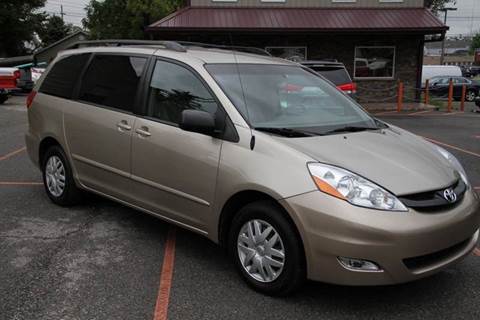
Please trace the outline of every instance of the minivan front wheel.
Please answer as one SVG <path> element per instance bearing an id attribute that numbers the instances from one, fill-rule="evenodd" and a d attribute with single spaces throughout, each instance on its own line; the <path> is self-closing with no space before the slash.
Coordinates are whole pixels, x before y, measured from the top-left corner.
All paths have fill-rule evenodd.
<path id="1" fill-rule="evenodd" d="M 274 204 L 268 201 L 262 201 L 249 204 L 240 210 L 233 220 L 229 240 L 229 251 L 237 269 L 246 282 L 256 290 L 269 295 L 285 295 L 297 289 L 303 282 L 305 278 L 304 256 L 301 242 L 293 225 L 284 216 L 283 212 Z"/>
<path id="2" fill-rule="evenodd" d="M 78 203 L 81 197 L 81 192 L 75 184 L 71 168 L 61 147 L 56 145 L 49 148 L 46 152 L 43 158 L 42 165 L 43 181 L 48 197 L 55 203 L 62 206 L 70 206 Z"/>

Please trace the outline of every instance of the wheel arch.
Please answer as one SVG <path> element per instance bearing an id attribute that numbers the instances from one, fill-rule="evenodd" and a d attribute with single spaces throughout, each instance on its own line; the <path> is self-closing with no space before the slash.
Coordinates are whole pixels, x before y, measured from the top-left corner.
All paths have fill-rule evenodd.
<path id="1" fill-rule="evenodd" d="M 218 228 L 218 243 L 225 248 L 228 241 L 229 230 L 234 217 L 239 210 L 248 204 L 259 201 L 268 201 L 278 208 L 282 214 L 291 224 L 294 228 L 297 235 L 301 242 L 301 246 L 305 257 L 305 250 L 304 241 L 300 231 L 300 229 L 295 220 L 284 206 L 276 199 L 267 193 L 255 190 L 243 190 L 232 195 L 224 204 L 220 213 Z"/>
<path id="2" fill-rule="evenodd" d="M 38 163 L 41 168 L 43 160 L 43 159 L 46 152 L 49 148 L 56 145 L 61 147 L 62 148 L 63 148 L 59 142 L 58 140 L 51 136 L 45 136 L 41 141 L 39 145 L 38 158 Z"/>

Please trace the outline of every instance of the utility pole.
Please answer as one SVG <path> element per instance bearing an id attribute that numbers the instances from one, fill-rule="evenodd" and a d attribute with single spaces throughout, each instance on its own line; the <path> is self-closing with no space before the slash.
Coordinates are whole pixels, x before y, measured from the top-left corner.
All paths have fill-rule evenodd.
<path id="1" fill-rule="evenodd" d="M 63 23 L 64 21 L 64 16 L 65 14 L 63 10 L 63 5 L 60 5 L 60 13 Z"/>
<path id="2" fill-rule="evenodd" d="M 445 52 L 445 46 L 446 36 L 444 36 L 444 38 L 442 42 L 441 56 L 440 63 L 442 65 L 444 64 Z M 457 9 L 458 8 L 447 7 L 439 10 L 442 11 L 445 13 L 444 18 L 444 23 L 446 26 L 447 20 L 447 15 L 448 11 L 456 11 Z"/>

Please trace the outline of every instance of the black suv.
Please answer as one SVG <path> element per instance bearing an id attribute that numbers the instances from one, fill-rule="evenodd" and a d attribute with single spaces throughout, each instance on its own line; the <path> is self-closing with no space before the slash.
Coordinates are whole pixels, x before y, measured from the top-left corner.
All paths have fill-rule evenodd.
<path id="1" fill-rule="evenodd" d="M 356 97 L 356 84 L 352 80 L 350 76 L 343 63 L 335 61 L 322 60 L 316 61 L 304 61 L 300 63 L 318 73 L 337 86 L 337 88 L 354 98 Z"/>

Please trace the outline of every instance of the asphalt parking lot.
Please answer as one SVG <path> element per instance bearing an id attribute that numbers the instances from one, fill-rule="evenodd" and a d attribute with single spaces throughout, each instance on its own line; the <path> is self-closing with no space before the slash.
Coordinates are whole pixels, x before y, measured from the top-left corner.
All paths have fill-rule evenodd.
<path id="1" fill-rule="evenodd" d="M 44 192 L 39 171 L 30 162 L 24 148 L 23 135 L 27 127 L 24 97 L 14 97 L 0 107 L 0 319 L 167 319 L 189 319 L 480 319 L 480 249 L 460 263 L 432 277 L 412 283 L 394 286 L 374 287 L 347 287 L 308 282 L 303 289 L 292 297 L 274 299 L 252 292 L 235 273 L 224 252 L 211 242 L 193 233 L 175 228 L 157 219 L 110 201 L 92 196 L 83 205 L 68 209 L 53 205 Z M 404 114 L 383 113 L 378 115 L 385 121 L 409 130 L 441 145 L 457 156 L 464 166 L 473 185 L 480 193 L 480 114 L 467 113 L 412 112 Z"/>

